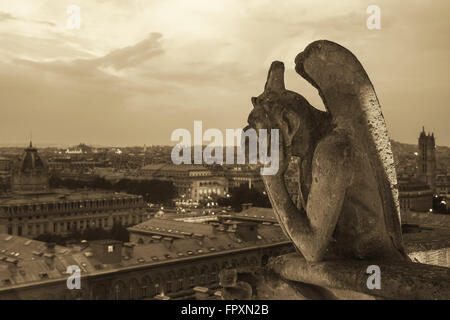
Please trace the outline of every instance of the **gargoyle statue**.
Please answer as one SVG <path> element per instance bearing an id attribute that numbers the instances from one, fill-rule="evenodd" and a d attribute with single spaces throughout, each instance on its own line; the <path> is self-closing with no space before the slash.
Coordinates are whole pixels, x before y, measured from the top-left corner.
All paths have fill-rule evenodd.
<path id="1" fill-rule="evenodd" d="M 262 177 L 275 213 L 285 233 L 307 261 L 346 259 L 357 259 L 408 260 L 403 250 L 395 169 L 387 129 L 375 91 L 362 65 L 350 51 L 333 42 L 323 40 L 312 43 L 295 58 L 296 72 L 317 88 L 327 110 L 323 112 L 311 106 L 303 96 L 285 89 L 284 78 L 284 64 L 275 60 L 270 67 L 264 92 L 251 100 L 254 107 L 248 118 L 249 127 L 255 129 L 279 129 L 280 142 L 279 153 L 280 161 L 278 173 Z M 292 201 L 286 188 L 284 174 L 292 156 L 299 158 L 301 204 L 298 208 Z"/>

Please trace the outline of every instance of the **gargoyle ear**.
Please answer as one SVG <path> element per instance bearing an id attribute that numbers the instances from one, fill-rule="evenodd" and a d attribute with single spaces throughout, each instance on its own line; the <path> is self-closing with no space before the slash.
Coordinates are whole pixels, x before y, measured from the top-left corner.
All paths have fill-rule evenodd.
<path id="1" fill-rule="evenodd" d="M 251 100 L 253 107 L 256 107 L 257 105 L 257 98 L 256 97 L 252 97 Z"/>
<path id="2" fill-rule="evenodd" d="M 293 142 L 292 141 L 300 126 L 300 121 L 298 115 L 293 111 L 289 109 L 286 109 L 282 111 L 280 122 L 281 120 L 281 129 L 288 145 L 289 145 Z"/>
<path id="3" fill-rule="evenodd" d="M 264 91 L 276 91 L 280 92 L 285 90 L 284 77 L 284 72 L 285 68 L 283 63 L 279 61 L 274 61 L 272 63 L 268 73 L 267 81 L 266 82 Z"/>

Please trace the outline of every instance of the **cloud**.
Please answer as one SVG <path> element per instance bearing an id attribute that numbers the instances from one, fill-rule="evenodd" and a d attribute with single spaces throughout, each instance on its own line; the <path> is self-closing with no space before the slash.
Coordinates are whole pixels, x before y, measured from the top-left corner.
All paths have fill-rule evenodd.
<path id="1" fill-rule="evenodd" d="M 14 16 L 9 13 L 5 12 L 1 12 L 0 10 L 0 21 L 15 20 L 22 20 Z"/>
<path id="2" fill-rule="evenodd" d="M 53 22 L 49 21 L 43 21 L 35 20 L 32 22 L 39 24 L 45 25 L 48 26 L 54 27 L 57 25 Z"/>
<path id="3" fill-rule="evenodd" d="M 103 57 L 96 60 L 93 62 L 106 67 L 110 66 L 118 70 L 137 66 L 156 56 L 163 54 L 164 52 L 161 45 L 160 39 L 162 38 L 162 34 L 158 33 L 151 33 L 147 38 L 134 45 L 119 49 L 113 51 Z"/>
<path id="4" fill-rule="evenodd" d="M 266 79 L 267 70 L 273 60 L 285 61 L 287 87 L 304 95 L 314 106 L 321 107 L 322 102 L 316 90 L 293 70 L 295 56 L 314 40 L 327 39 L 338 42 L 354 52 L 370 76 L 379 96 L 392 138 L 413 143 L 422 125 L 436 128 L 435 132 L 442 144 L 450 144 L 450 138 L 446 119 L 450 117 L 448 105 L 450 89 L 447 75 L 450 47 L 446 37 L 450 29 L 450 21 L 445 14 L 450 6 L 448 0 L 436 0 L 432 4 L 407 1 L 376 0 L 381 9 L 381 30 L 371 31 L 366 26 L 368 0 L 337 1 L 295 0 L 280 1 L 268 0 L 252 0 L 196 1 L 174 0 L 159 1 L 77 0 L 81 10 L 82 26 L 80 30 L 65 30 L 66 8 L 71 1 L 36 0 L 32 2 L 17 0 L 0 7 L 0 21 L 2 28 L 0 35 L 0 95 L 9 119 L 0 119 L 0 137 L 8 138 L 29 132 L 28 126 L 39 126 L 33 129 L 37 136 L 39 130 L 50 140 L 77 142 L 138 144 L 169 143 L 171 130 L 178 127 L 190 128 L 194 120 L 203 119 L 205 127 L 232 128 L 243 126 L 251 107 L 250 97 L 261 93 Z"/>
<path id="5" fill-rule="evenodd" d="M 27 19 L 15 16 L 7 12 L 0 11 L 0 22 L 9 20 L 14 21 L 28 22 L 28 20 Z M 48 21 L 35 20 L 31 20 L 32 24 L 33 23 L 54 27 L 57 25 L 54 22 Z"/>
<path id="6" fill-rule="evenodd" d="M 151 33 L 147 38 L 131 46 L 114 50 L 107 54 L 101 57 L 94 58 L 78 59 L 66 61 L 62 60 L 44 61 L 36 61 L 28 59 L 14 59 L 14 63 L 25 65 L 45 71 L 63 74 L 69 77 L 88 77 L 98 79 L 110 67 L 119 70 L 137 67 L 156 56 L 160 55 L 164 53 L 160 41 L 162 34 L 158 33 Z"/>

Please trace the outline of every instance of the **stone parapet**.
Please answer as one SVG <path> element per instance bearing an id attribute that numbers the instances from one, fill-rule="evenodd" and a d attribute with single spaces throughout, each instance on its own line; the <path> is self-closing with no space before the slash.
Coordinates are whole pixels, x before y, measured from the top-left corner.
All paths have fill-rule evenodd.
<path id="1" fill-rule="evenodd" d="M 224 298 L 231 299 L 240 294 L 235 290 L 245 282 L 251 285 L 252 289 L 251 299 L 304 299 L 407 299 L 430 300 L 443 300 L 450 299 L 450 268 L 411 262 L 364 261 L 348 260 L 338 261 L 308 262 L 302 257 L 296 253 L 271 258 L 266 266 L 257 270 L 236 269 L 237 279 L 234 283 L 223 283 Z M 373 265 L 378 266 L 380 270 L 380 288 L 369 289 L 368 283 L 373 273 L 367 269 Z"/>

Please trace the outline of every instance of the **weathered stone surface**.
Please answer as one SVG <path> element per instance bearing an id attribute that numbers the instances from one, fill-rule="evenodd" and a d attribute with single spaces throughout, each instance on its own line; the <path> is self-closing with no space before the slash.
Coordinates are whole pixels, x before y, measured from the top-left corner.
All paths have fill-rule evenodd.
<path id="1" fill-rule="evenodd" d="M 320 111 L 311 106 L 300 94 L 284 89 L 284 64 L 277 61 L 272 63 L 263 93 L 252 101 L 254 108 L 249 116 L 249 126 L 255 129 L 280 129 L 280 169 L 278 174 L 262 176 L 274 210 L 284 231 L 304 257 L 309 261 L 341 259 L 371 259 L 408 260 L 403 248 L 393 159 L 386 127 L 374 89 L 362 66 L 351 52 L 337 44 L 329 41 L 315 41 L 296 57 L 296 71 L 318 89 L 328 112 Z M 301 177 L 299 194 L 301 206 L 297 208 L 287 192 L 284 173 L 292 156 L 299 157 Z"/>
<path id="2" fill-rule="evenodd" d="M 353 261 L 349 260 L 318 262 L 308 262 L 297 254 L 290 254 L 269 260 L 269 268 L 286 279 L 298 282 L 305 282 L 322 287 L 354 291 L 377 297 L 389 299 L 450 299 L 450 269 L 448 268 L 403 261 L 394 262 L 374 261 Z M 369 276 L 366 272 L 369 265 L 376 265 L 380 267 L 381 273 L 381 289 L 368 289 L 367 280 Z"/>
<path id="3" fill-rule="evenodd" d="M 251 99 L 254 107 L 248 118 L 249 127 L 255 129 L 280 129 L 280 171 L 274 175 L 264 175 L 263 180 L 276 216 L 284 232 L 298 249 L 298 253 L 280 257 L 271 261 L 265 269 L 236 271 L 234 284 L 229 284 L 228 289 L 230 299 L 238 293 L 260 299 L 450 299 L 450 269 L 411 262 L 404 250 L 401 230 L 396 177 L 393 158 L 386 126 L 375 91 L 363 67 L 352 53 L 338 44 L 328 41 L 315 41 L 295 58 L 297 72 L 318 90 L 328 112 L 323 112 L 313 108 L 303 96 L 284 88 L 284 64 L 276 61 L 271 64 L 263 94 Z M 293 202 L 287 190 L 284 175 L 292 156 L 299 158 L 300 182 L 298 208 Z M 372 264 L 381 268 L 381 289 L 370 290 L 367 285 L 368 278 L 367 269 Z M 243 283 L 249 283 L 250 290 Z"/>
<path id="4" fill-rule="evenodd" d="M 275 300 L 281 299 L 286 300 L 325 299 L 329 300 L 340 299 L 364 299 L 422 299 L 426 300 L 435 299 L 450 299 L 450 269 L 442 267 L 402 261 L 391 262 L 375 261 L 356 261 L 348 260 L 338 261 L 308 262 L 298 254 L 294 253 L 270 259 L 268 265 L 264 268 L 254 269 L 236 269 L 236 279 L 241 285 L 234 287 L 234 291 L 230 291 L 230 287 L 224 289 L 228 291 L 225 299 L 240 299 L 242 296 L 242 283 L 248 283 L 252 288 L 252 294 L 251 299 L 260 300 L 268 299 Z M 381 273 L 381 289 L 368 289 L 367 282 L 370 275 L 366 273 L 369 265 L 376 265 L 380 267 Z"/>

